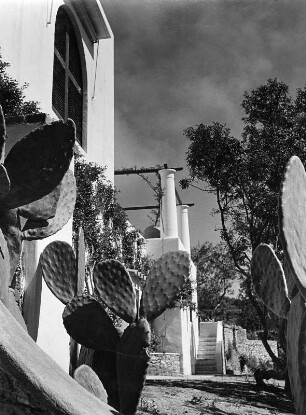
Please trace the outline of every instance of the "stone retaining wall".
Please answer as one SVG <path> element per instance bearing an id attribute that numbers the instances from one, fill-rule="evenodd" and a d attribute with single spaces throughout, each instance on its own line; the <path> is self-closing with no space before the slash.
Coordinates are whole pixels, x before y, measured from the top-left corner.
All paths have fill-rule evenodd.
<path id="1" fill-rule="evenodd" d="M 151 358 L 148 373 L 148 375 L 167 375 L 171 376 L 176 375 L 181 375 L 181 370 L 180 353 L 150 353 Z"/>
<path id="2" fill-rule="evenodd" d="M 271 361 L 271 359 L 263 345 L 260 340 L 251 340 L 247 339 L 246 330 L 240 327 L 236 326 L 224 326 L 224 342 L 225 356 L 230 356 L 230 359 L 226 361 L 226 365 L 227 369 L 231 369 L 235 372 L 240 370 L 239 356 L 244 355 L 248 358 L 252 358 L 255 365 L 261 361 L 264 362 Z M 278 356 L 277 343 L 276 341 L 268 341 L 269 345 L 276 356 Z"/>
<path id="3" fill-rule="evenodd" d="M 264 360 L 269 360 L 270 358 L 263 345 L 260 340 L 251 340 L 247 339 L 246 330 L 240 327 L 236 326 L 224 326 L 224 341 L 225 353 L 228 351 L 229 344 L 241 354 L 249 355 L 253 355 L 259 359 Z M 278 356 L 277 345 L 277 341 L 268 341 L 269 344 L 273 352 Z"/>

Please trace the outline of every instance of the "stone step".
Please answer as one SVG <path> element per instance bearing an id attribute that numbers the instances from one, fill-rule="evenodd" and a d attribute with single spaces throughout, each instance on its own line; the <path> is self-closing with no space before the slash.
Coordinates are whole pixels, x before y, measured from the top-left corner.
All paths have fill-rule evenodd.
<path id="1" fill-rule="evenodd" d="M 216 370 L 216 365 L 211 365 L 209 366 L 196 366 L 195 369 L 196 373 L 198 371 L 216 371 L 217 369 Z"/>
<path id="2" fill-rule="evenodd" d="M 213 363 L 208 365 L 200 365 L 196 364 L 195 367 L 195 374 L 212 374 L 217 373 L 217 368 L 215 363 Z"/>
<path id="3" fill-rule="evenodd" d="M 196 361 L 196 365 L 198 366 L 209 365 L 213 365 L 211 364 L 215 365 L 216 364 L 216 360 L 214 359 L 200 359 L 198 360 L 198 358 Z"/>
<path id="4" fill-rule="evenodd" d="M 208 347 L 206 348 L 198 347 L 198 351 L 199 353 L 203 353 L 207 352 L 211 353 L 215 352 L 216 348 L 216 346 L 212 347 Z"/>
<path id="5" fill-rule="evenodd" d="M 200 342 L 198 343 L 199 347 L 214 347 L 216 346 L 216 342 Z"/>
<path id="6" fill-rule="evenodd" d="M 199 370 L 195 369 L 195 375 L 212 375 L 217 374 L 217 370 Z"/>
<path id="7" fill-rule="evenodd" d="M 199 349 L 200 348 L 212 348 L 216 347 L 216 342 L 211 343 L 203 342 L 201 343 L 200 341 L 198 344 Z"/>
<path id="8" fill-rule="evenodd" d="M 196 359 L 199 360 L 206 360 L 215 359 L 216 355 L 215 353 L 211 354 L 199 354 L 198 352 Z"/>
<path id="9" fill-rule="evenodd" d="M 206 368 L 204 369 L 208 368 L 206 369 L 214 368 L 216 367 L 216 363 L 217 362 L 214 361 L 210 362 L 199 364 L 196 363 L 195 367 L 198 368 Z"/>
<path id="10" fill-rule="evenodd" d="M 205 349 L 209 350 L 214 349 L 216 348 L 216 344 L 210 344 L 204 345 L 200 344 L 202 345 L 198 345 L 198 349 L 203 349 L 207 350 Z"/>
<path id="11" fill-rule="evenodd" d="M 214 370 L 216 367 L 216 363 L 214 362 L 210 364 L 201 365 L 197 365 L 197 363 L 195 367 L 196 369 L 207 370 L 205 369 L 210 370 Z"/>

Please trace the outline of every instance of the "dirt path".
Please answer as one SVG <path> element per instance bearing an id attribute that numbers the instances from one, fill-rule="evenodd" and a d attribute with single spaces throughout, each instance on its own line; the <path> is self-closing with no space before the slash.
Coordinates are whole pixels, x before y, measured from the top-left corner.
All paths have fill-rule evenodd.
<path id="1" fill-rule="evenodd" d="M 283 392 L 283 385 L 279 382 L 272 382 L 268 384 L 266 389 L 259 389 L 251 377 L 227 377 L 218 376 L 205 379 L 163 379 L 147 380 L 142 396 L 140 407 L 137 413 L 139 415 L 151 414 L 156 415 L 267 415 L 282 415 L 295 414 L 294 408 L 290 400 L 287 399 Z"/>

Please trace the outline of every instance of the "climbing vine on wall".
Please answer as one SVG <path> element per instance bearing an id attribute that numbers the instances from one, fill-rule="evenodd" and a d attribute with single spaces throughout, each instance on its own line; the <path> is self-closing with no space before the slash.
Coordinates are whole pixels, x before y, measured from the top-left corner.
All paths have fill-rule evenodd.
<path id="1" fill-rule="evenodd" d="M 142 247 L 145 242 L 136 230 L 129 225 L 126 213 L 120 206 L 117 201 L 117 193 L 112 184 L 105 176 L 105 168 L 93 163 L 86 162 L 82 157 L 76 157 L 74 174 L 75 174 L 77 186 L 77 196 L 73 220 L 73 225 L 74 235 L 77 235 L 77 231 L 79 227 L 83 228 L 84 232 L 86 247 L 89 254 L 88 263 L 90 267 L 93 263 L 109 259 L 117 259 L 123 262 L 126 267 L 137 269 L 145 274 L 150 266 L 148 258 L 144 255 Z"/>
<path id="2" fill-rule="evenodd" d="M 88 267 L 92 267 L 95 262 L 99 262 L 108 259 L 118 259 L 128 268 L 136 269 L 146 275 L 151 267 L 153 261 L 144 252 L 144 247 L 145 241 L 136 229 L 130 226 L 125 212 L 120 206 L 117 201 L 117 193 L 112 184 L 105 176 L 105 168 L 93 163 L 86 162 L 82 157 L 76 157 L 75 162 L 75 174 L 77 186 L 77 196 L 73 220 L 73 229 L 76 242 L 76 237 L 79 227 L 83 228 L 84 232 L 86 247 L 89 257 L 87 263 Z M 192 300 L 193 285 L 190 279 L 188 278 L 177 297 L 178 302 L 182 308 L 190 307 L 194 310 L 195 306 Z"/>

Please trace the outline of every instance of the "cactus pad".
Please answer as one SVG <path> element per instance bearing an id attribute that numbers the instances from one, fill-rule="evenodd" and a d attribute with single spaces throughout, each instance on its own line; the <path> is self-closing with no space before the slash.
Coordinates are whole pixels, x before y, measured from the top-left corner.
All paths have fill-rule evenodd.
<path id="1" fill-rule="evenodd" d="M 77 253 L 77 274 L 78 272 L 77 281 L 77 295 L 81 295 L 84 289 L 85 281 L 85 243 L 84 232 L 82 228 L 80 227 L 78 232 Z"/>
<path id="2" fill-rule="evenodd" d="M 114 415 L 117 413 L 87 392 L 56 364 L 53 359 L 41 350 L 25 331 L 20 328 L 20 326 L 0 301 L 0 352 L 1 368 L 6 372 L 14 375 L 24 390 L 26 387 L 34 401 L 39 402 L 43 410 L 38 413 L 53 414 Z M 24 407 L 20 408 L 17 413 L 25 414 Z M 34 408 L 32 412 L 37 412 Z"/>
<path id="3" fill-rule="evenodd" d="M 64 175 L 68 169 L 72 158 L 75 139 L 75 127 L 73 121 L 69 120 L 66 123 L 59 121 L 54 122 L 50 125 L 45 125 L 31 132 L 25 137 L 18 141 L 13 147 L 6 158 L 4 164 L 11 182 L 11 189 L 7 196 L 1 201 L 4 206 L 11 209 L 30 203 L 47 195 L 60 183 Z"/>
<path id="4" fill-rule="evenodd" d="M 280 317 L 286 318 L 290 307 L 290 302 L 288 298 L 288 292 L 284 273 L 280 262 L 269 245 L 261 244 L 255 250 L 253 254 L 251 268 L 252 278 L 255 290 L 257 295 L 270 310 Z"/>
<path id="5" fill-rule="evenodd" d="M 49 219 L 54 217 L 56 213 L 57 206 L 60 195 L 60 185 L 58 185 L 53 191 L 41 199 L 35 201 L 29 204 L 19 207 L 18 211 L 21 216 L 27 219 L 34 219 L 32 220 L 41 219 Z"/>
<path id="6" fill-rule="evenodd" d="M 72 248 L 68 243 L 60 241 L 56 241 L 49 244 L 44 250 L 40 258 L 40 263 L 44 279 L 47 285 L 54 295 L 62 302 L 66 304 L 76 295 L 77 289 L 76 259 Z"/>
<path id="7" fill-rule="evenodd" d="M 303 165 L 298 157 L 294 156 L 290 160 L 287 166 L 284 177 L 281 193 L 280 218 L 280 228 L 284 251 L 293 271 L 295 282 L 304 298 L 306 298 L 306 254 L 304 242 L 306 239 L 306 226 L 304 221 L 306 214 L 306 174 Z"/>
<path id="8" fill-rule="evenodd" d="M 60 230 L 68 221 L 72 215 L 74 208 L 76 197 L 76 185 L 74 176 L 71 170 L 68 170 L 59 186 L 58 186 L 60 193 L 56 209 L 56 213 L 53 218 L 48 220 L 48 226 L 38 227 L 35 229 L 30 229 L 23 232 L 23 239 L 30 240 L 43 239 L 54 234 Z"/>
<path id="9" fill-rule="evenodd" d="M 121 338 L 118 346 L 117 361 L 118 382 L 120 393 L 120 412 L 126 415 L 135 415 L 141 394 L 145 381 L 150 358 L 148 353 L 147 348 L 150 343 L 150 326 L 146 319 L 141 319 L 127 327 Z"/>
<path id="10" fill-rule="evenodd" d="M 154 263 L 147 278 L 141 301 L 140 315 L 146 316 L 149 321 L 154 319 L 164 312 L 167 307 L 171 307 L 179 294 L 181 288 L 186 279 L 189 275 L 190 271 L 190 255 L 185 251 L 177 251 L 164 254 L 161 258 Z"/>
<path id="11" fill-rule="evenodd" d="M 63 323 L 69 335 L 80 344 L 88 348 L 96 350 L 115 350 L 119 339 L 119 335 L 110 318 L 102 306 L 90 295 L 84 296 L 77 296 L 68 304 L 66 306 L 63 313 Z"/>
<path id="12" fill-rule="evenodd" d="M 6 132 L 4 115 L 3 112 L 1 104 L 0 106 L 0 162 L 3 163 L 4 159 L 5 146 L 6 136 Z"/>
<path id="13" fill-rule="evenodd" d="M 10 267 L 10 263 L 9 254 L 6 241 L 5 240 L 2 232 L 0 229 L 0 300 L 7 306 L 8 299 L 9 293 L 8 289 L 9 285 Z"/>
<path id="14" fill-rule="evenodd" d="M 73 377 L 80 385 L 99 399 L 106 403 L 107 403 L 107 394 L 102 384 L 97 375 L 89 366 L 85 365 L 80 365 L 76 370 Z"/>
<path id="15" fill-rule="evenodd" d="M 306 335 L 305 331 L 306 323 L 306 312 L 305 301 L 299 293 L 292 301 L 290 311 L 287 322 L 287 365 L 290 382 L 291 390 L 293 394 L 297 414 L 302 415 L 306 413 L 306 352 L 305 348 L 306 340 Z"/>
<path id="16" fill-rule="evenodd" d="M 0 215 L 0 227 L 6 240 L 9 253 L 10 261 L 10 283 L 11 283 L 17 266 L 19 262 L 22 248 L 22 235 L 19 227 L 19 223 L 16 209 L 11 210 L 2 211 Z"/>
<path id="17" fill-rule="evenodd" d="M 93 356 L 92 367 L 95 372 L 98 376 L 102 383 L 105 388 L 108 395 L 108 404 L 119 411 L 120 409 L 120 404 L 119 393 L 116 368 L 117 364 L 116 359 L 116 351 L 103 350 L 105 351 L 94 351 Z"/>
<path id="18" fill-rule="evenodd" d="M 94 350 L 89 348 L 84 347 L 86 346 L 81 346 L 78 358 L 78 365 L 80 365 L 84 364 L 89 366 L 92 367 L 93 358 Z"/>
<path id="19" fill-rule="evenodd" d="M 286 255 L 284 256 L 284 260 L 283 267 L 285 276 L 288 290 L 288 298 L 291 300 L 298 292 L 298 288 L 296 284 L 295 283 L 295 279 L 293 275 L 293 271 L 291 267 L 290 262 L 286 257 Z"/>
<path id="20" fill-rule="evenodd" d="M 133 322 L 136 318 L 137 311 L 136 306 L 136 293 L 132 281 L 128 272 L 120 262 L 116 260 L 108 260 L 98 264 L 94 267 L 93 276 L 95 287 L 103 303 L 104 303 L 117 315 L 127 322 Z"/>
<path id="21" fill-rule="evenodd" d="M 15 297 L 14 290 L 10 288 L 9 291 L 8 299 L 5 305 L 6 307 L 15 319 L 26 332 L 27 332 L 27 328 L 25 322 L 21 313 L 21 310 L 16 301 Z"/>
<path id="22" fill-rule="evenodd" d="M 7 172 L 5 168 L 1 163 L 0 165 L 0 199 L 4 198 L 9 192 L 10 190 L 10 180 L 8 176 Z"/>

